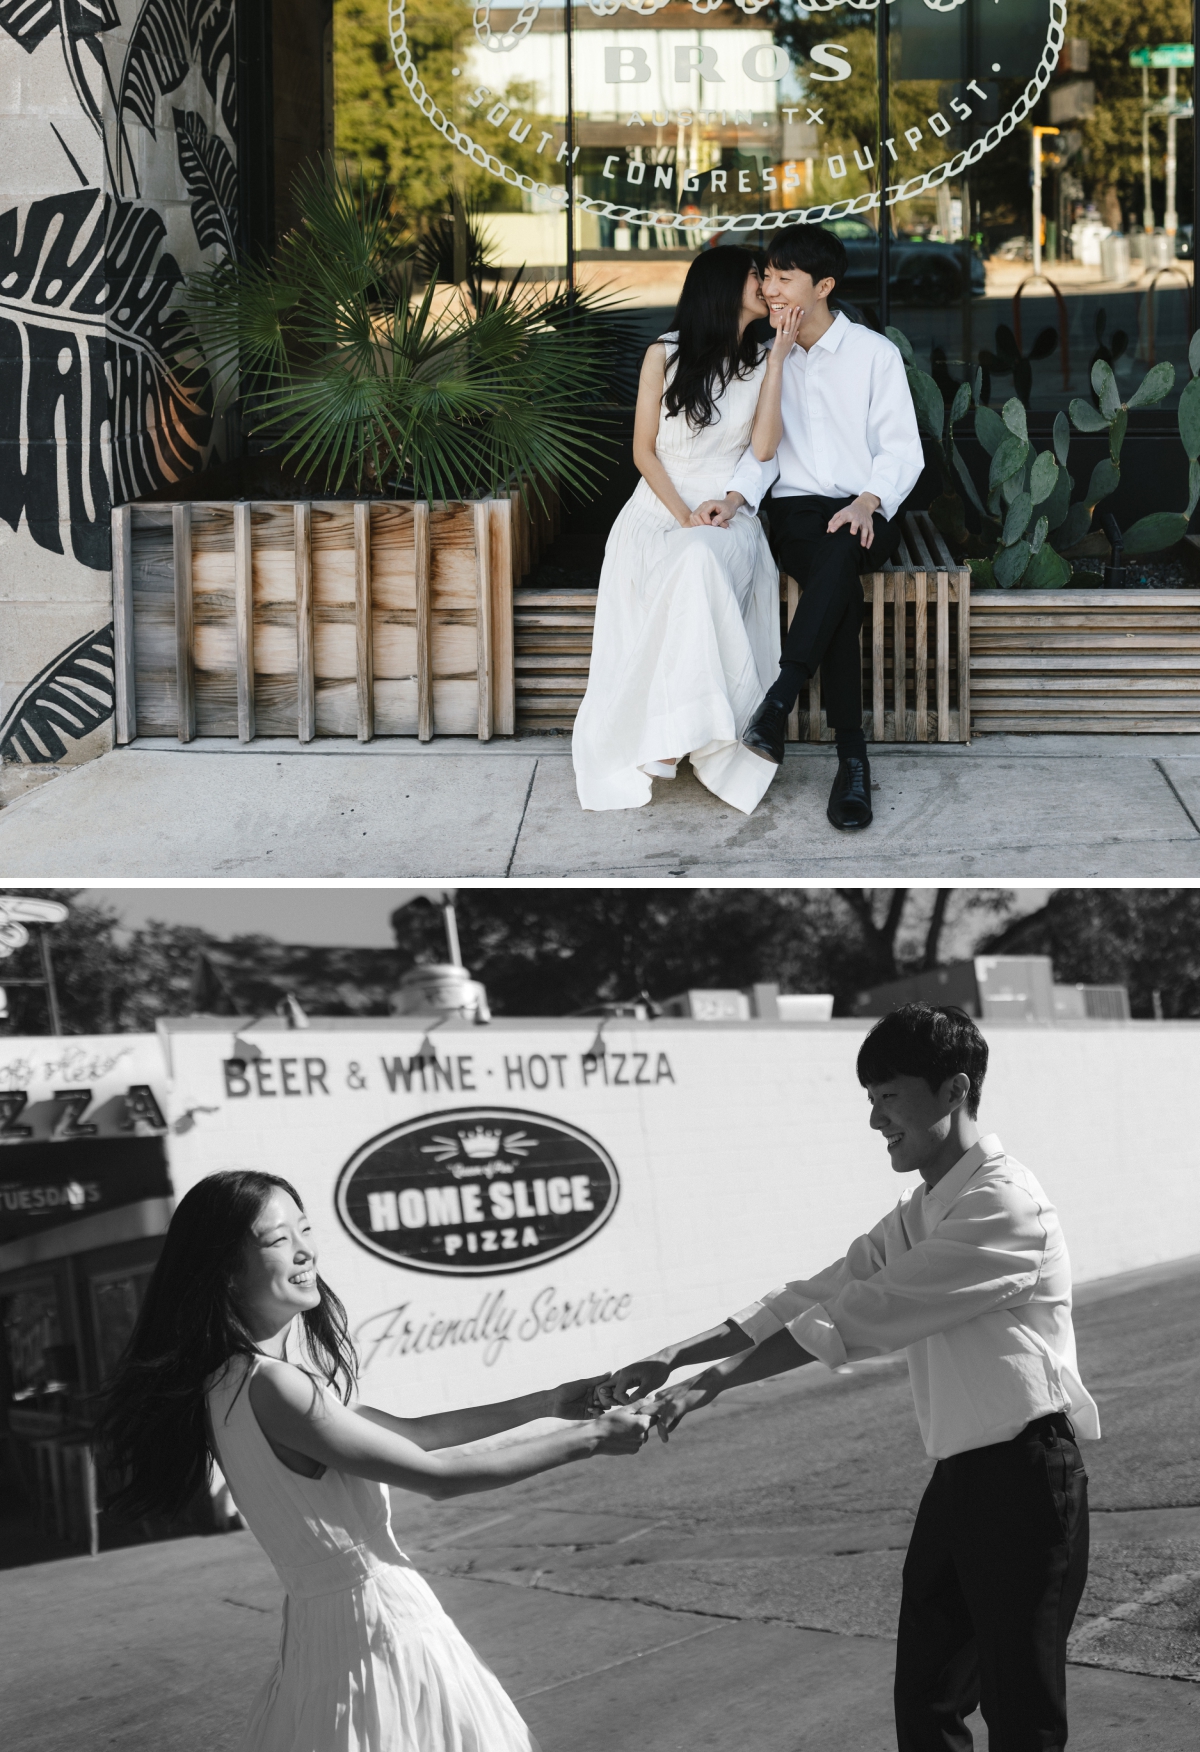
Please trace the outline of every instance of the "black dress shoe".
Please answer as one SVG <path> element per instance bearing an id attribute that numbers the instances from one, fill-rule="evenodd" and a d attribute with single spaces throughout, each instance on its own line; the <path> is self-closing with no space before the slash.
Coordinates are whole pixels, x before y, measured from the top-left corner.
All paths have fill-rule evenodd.
<path id="1" fill-rule="evenodd" d="M 787 712 L 784 708 L 767 696 L 743 734 L 742 742 L 754 754 L 777 765 L 783 762 Z"/>
<path id="2" fill-rule="evenodd" d="M 849 756 L 840 760 L 828 803 L 827 814 L 829 821 L 838 829 L 853 830 L 868 827 L 873 818 L 870 796 L 871 781 L 869 763 L 865 757 Z"/>

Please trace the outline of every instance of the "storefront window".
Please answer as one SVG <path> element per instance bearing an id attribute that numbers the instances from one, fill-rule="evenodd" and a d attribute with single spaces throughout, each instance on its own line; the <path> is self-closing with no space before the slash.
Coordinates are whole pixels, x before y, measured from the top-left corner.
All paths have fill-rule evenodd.
<path id="1" fill-rule="evenodd" d="M 63 1341 L 56 1282 L 50 1278 L 25 1283 L 5 1296 L 0 1305 L 9 1378 L 10 1402 L 20 1405 L 60 1385 L 55 1379 L 57 1364 L 61 1362 Z"/>
<path id="2" fill-rule="evenodd" d="M 851 265 L 843 293 L 869 323 L 895 322 L 943 383 L 981 367 L 994 404 L 1016 392 L 1034 412 L 1052 413 L 1088 391 L 1092 360 L 1108 356 L 1129 389 L 1152 361 L 1171 359 L 1186 382 L 1193 247 L 1191 10 L 1182 0 L 1099 6 L 1095 0 L 892 0 L 883 21 L 873 0 L 582 0 L 499 6 L 442 0 L 337 0 L 337 141 L 342 156 L 380 165 L 418 229 L 444 217 L 451 272 L 462 269 L 471 225 L 494 266 L 543 278 L 565 271 L 569 195 L 576 284 L 606 284 L 657 318 L 669 315 L 693 252 L 726 241 L 765 243 L 780 224 L 827 223 L 844 237 Z M 880 169 L 889 191 L 888 273 L 881 284 Z"/>
<path id="3" fill-rule="evenodd" d="M 141 1267 L 93 1275 L 90 1281 L 96 1350 L 101 1382 L 110 1378 L 132 1335 L 153 1267 Z"/>

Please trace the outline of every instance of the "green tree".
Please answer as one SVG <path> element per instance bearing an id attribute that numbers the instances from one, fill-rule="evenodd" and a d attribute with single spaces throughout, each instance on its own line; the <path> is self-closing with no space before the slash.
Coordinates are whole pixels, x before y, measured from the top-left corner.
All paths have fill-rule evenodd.
<path id="1" fill-rule="evenodd" d="M 480 168 L 450 144 L 419 109 L 396 68 L 387 27 L 387 9 L 377 0 L 334 0 L 334 40 L 335 151 L 342 159 L 383 175 L 404 218 L 418 230 L 430 215 L 445 213 L 451 188 L 469 205 L 492 210 L 522 210 L 522 192 Z M 524 145 L 512 141 L 505 126 L 493 127 L 486 122 L 486 107 L 470 110 L 466 100 L 472 81 L 454 74 L 455 67 L 464 68 L 474 38 L 471 9 L 461 0 L 408 0 L 405 10 L 406 35 L 420 79 L 442 111 L 513 168 L 551 184 L 555 182 L 552 148 L 539 159 L 535 150 L 540 131 L 535 125 Z M 511 80 L 504 95 L 535 122 L 531 88 Z"/>
<path id="2" fill-rule="evenodd" d="M 987 891 L 827 890 L 572 890 L 553 893 L 515 889 L 472 890 L 459 892 L 457 906 L 464 960 L 485 986 L 496 1013 L 528 1016 L 566 1014 L 647 992 L 657 1002 L 694 986 L 736 988 L 770 980 L 791 991 L 832 991 L 843 1014 L 858 989 L 936 964 L 940 945 L 951 932 L 976 936 L 1009 912 L 1008 899 Z M 418 901 L 393 915 L 393 926 L 406 961 L 444 960 L 440 914 Z"/>
<path id="3" fill-rule="evenodd" d="M 1148 1018 L 1154 1015 L 1156 991 L 1165 1019 L 1200 1018 L 1200 890 L 1112 889 L 1056 890 L 1040 909 L 990 935 L 979 946 L 981 953 L 1044 954 L 1052 957 L 1056 978 L 1063 983 L 1123 984 L 1128 988 L 1133 1016 Z"/>

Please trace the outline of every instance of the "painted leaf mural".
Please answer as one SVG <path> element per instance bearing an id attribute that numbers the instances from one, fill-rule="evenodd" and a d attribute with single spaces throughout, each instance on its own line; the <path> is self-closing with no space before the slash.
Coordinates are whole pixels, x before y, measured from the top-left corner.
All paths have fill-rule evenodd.
<path id="1" fill-rule="evenodd" d="M 69 744 L 82 738 L 110 717 L 114 708 L 115 669 L 113 628 L 111 624 L 100 630 L 87 633 L 59 655 L 23 689 L 0 726 L 0 759 L 38 765 L 61 758 L 69 751 Z"/>
<path id="2" fill-rule="evenodd" d="M 68 41 L 78 41 L 114 28 L 121 21 L 113 0 L 0 0 L 0 27 L 30 53 L 55 29 L 59 29 Z"/>
<path id="3" fill-rule="evenodd" d="M 215 101 L 221 66 L 227 61 L 226 88 L 232 89 L 234 58 L 234 0 L 143 0 L 117 83 L 117 110 L 134 116 L 154 136 L 157 99 L 179 89 L 191 67 L 199 61 L 204 82 Z"/>
<path id="4" fill-rule="evenodd" d="M 230 255 L 234 255 L 237 202 L 237 175 L 232 156 L 220 136 L 209 132 L 202 118 L 197 113 L 173 110 L 180 166 L 191 199 L 191 213 L 197 241 L 201 249 L 213 246 L 223 247 Z"/>
<path id="5" fill-rule="evenodd" d="M 211 428 L 211 404 L 206 385 L 188 380 L 179 356 L 188 339 L 182 316 L 167 307 L 182 277 L 173 257 L 161 252 L 166 223 L 154 209 L 111 201 L 94 190 L 80 190 L 31 204 L 22 219 L 16 210 L 0 216 L 0 438 L 6 463 L 0 478 L 0 514 L 15 530 L 23 509 L 35 541 L 54 552 L 63 552 L 61 526 L 69 520 L 73 555 L 85 565 L 108 566 L 110 490 L 105 468 L 105 443 L 111 443 L 112 494 L 123 503 L 199 468 Z"/>
<path id="6" fill-rule="evenodd" d="M 92 157 L 46 120 L 75 185 L 0 214 L 0 518 L 45 550 L 102 571 L 110 565 L 110 505 L 145 497 L 205 466 L 213 435 L 212 392 L 196 361 L 177 296 L 182 279 L 160 200 L 145 200 L 144 189 L 174 186 L 190 210 L 196 250 L 186 245 L 185 266 L 195 265 L 202 249 L 233 253 L 237 235 L 236 0 L 0 0 L 0 52 L 60 57 L 64 81 L 96 138 Z M 0 729 L 2 758 L 52 762 L 113 712 L 111 628 L 76 641 L 19 692 Z M 189 107 L 173 110 L 167 127 L 163 100 L 187 84 Z"/>

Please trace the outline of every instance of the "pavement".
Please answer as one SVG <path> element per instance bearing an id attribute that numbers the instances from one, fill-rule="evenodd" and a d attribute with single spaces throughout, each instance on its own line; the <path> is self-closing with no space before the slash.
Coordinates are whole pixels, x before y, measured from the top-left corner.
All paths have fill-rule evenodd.
<path id="1" fill-rule="evenodd" d="M 642 809 L 593 813 L 578 808 L 567 735 L 540 735 L 491 741 L 384 739 L 373 743 L 203 740 L 190 745 L 143 739 L 31 788 L 0 809 L 0 879 L 193 878 L 660 878 L 666 876 L 750 878 L 1128 879 L 1200 877 L 1200 736 L 993 736 L 962 745 L 872 745 L 875 823 L 863 834 L 839 834 L 824 817 L 835 761 L 831 747 L 793 744 L 762 805 L 748 818 L 711 796 L 684 765 L 676 780 L 655 782 L 652 802 Z"/>
<path id="2" fill-rule="evenodd" d="M 396 1532 L 468 1637 L 504 1682 L 546 1752 L 830 1752 L 886 1752 L 894 1743 L 890 1695 L 901 1562 L 929 1465 L 919 1445 L 903 1363 L 890 1359 L 836 1377 L 814 1367 L 731 1395 L 635 1460 L 569 1467 L 499 1493 L 439 1504 L 396 1493 Z M 1104 1439 L 1085 1448 L 1094 1507 L 1091 1574 L 1070 1646 L 1068 1688 L 1072 1747 L 1084 1752 L 1190 1752 L 1200 1741 L 1200 1501 L 1194 1463 L 1200 1447 L 1200 1364 L 1193 1338 L 1200 1309 L 1200 1259 L 1081 1287 L 1076 1320 L 1081 1369 L 1100 1406 Z M 250 1701 L 278 1651 L 280 1588 L 251 1535 L 238 1533 L 31 1563 L 0 1574 L 6 1657 L 5 1752 L 160 1752 L 233 1752 Z"/>

